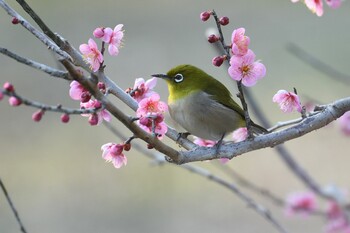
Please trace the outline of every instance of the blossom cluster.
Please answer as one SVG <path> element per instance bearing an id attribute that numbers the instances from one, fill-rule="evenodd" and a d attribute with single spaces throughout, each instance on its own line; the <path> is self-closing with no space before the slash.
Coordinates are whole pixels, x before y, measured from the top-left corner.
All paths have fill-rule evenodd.
<path id="1" fill-rule="evenodd" d="M 119 24 L 113 29 L 106 27 L 102 27 L 96 28 L 93 32 L 94 37 L 102 40 L 103 44 L 106 43 L 108 44 L 108 51 L 111 56 L 115 56 L 119 54 L 119 49 L 121 45 L 124 35 L 123 28 L 123 24 Z M 97 45 L 95 41 L 90 38 L 87 44 L 81 44 L 79 47 L 80 52 L 82 53 L 85 60 L 90 66 L 91 70 L 94 72 L 98 71 L 102 63 L 103 65 L 104 58 L 102 53 L 103 49 L 99 50 Z"/>
<path id="2" fill-rule="evenodd" d="M 233 80 L 242 82 L 242 84 L 249 87 L 255 85 L 259 79 L 263 78 L 266 74 L 266 67 L 259 61 L 255 61 L 255 56 L 254 52 L 250 49 L 248 47 L 250 43 L 250 38 L 245 35 L 245 28 L 239 28 L 234 30 L 231 37 L 230 52 L 230 58 L 226 55 L 217 56 L 212 59 L 213 65 L 217 66 L 221 66 L 225 60 L 229 59 L 230 66 L 228 69 L 228 73 Z M 206 11 L 201 13 L 200 17 L 202 21 L 207 21 L 214 12 Z M 211 34 L 208 38 L 208 43 L 214 43 L 221 40 L 220 36 L 214 35 L 216 34 Z M 227 25 L 229 22 L 229 18 L 225 16 L 218 19 L 218 23 L 223 26 Z"/>
<path id="3" fill-rule="evenodd" d="M 304 4 L 314 13 L 319 17 L 323 15 L 323 1 L 321 0 L 303 0 Z M 342 0 L 325 0 L 326 4 L 330 7 L 334 9 L 335 9 L 341 6 Z M 299 0 L 290 0 L 294 3 L 301 1 Z"/>
<path id="4" fill-rule="evenodd" d="M 327 223 L 326 222 L 325 231 L 327 233 L 350 233 L 350 223 L 344 211 L 341 206 L 341 204 L 346 202 L 346 192 L 332 185 L 330 185 L 325 188 L 325 192 L 328 193 L 336 199 L 327 201 L 325 211 Z M 285 208 L 285 212 L 286 216 L 290 217 L 298 215 L 305 218 L 311 215 L 311 214 L 319 212 L 319 210 L 317 210 L 318 204 L 316 200 L 316 195 L 312 192 L 296 192 L 288 195 L 286 199 Z"/>
<path id="5" fill-rule="evenodd" d="M 160 95 L 152 90 L 156 85 L 157 79 L 153 78 L 146 81 L 142 78 L 137 78 L 135 82 L 133 89 L 126 90 L 138 103 L 138 108 L 136 114 L 139 120 L 137 122 L 140 127 L 147 132 L 155 134 L 161 140 L 168 129 L 164 121 L 164 112 L 168 111 L 168 107 L 166 103 L 160 101 Z"/>

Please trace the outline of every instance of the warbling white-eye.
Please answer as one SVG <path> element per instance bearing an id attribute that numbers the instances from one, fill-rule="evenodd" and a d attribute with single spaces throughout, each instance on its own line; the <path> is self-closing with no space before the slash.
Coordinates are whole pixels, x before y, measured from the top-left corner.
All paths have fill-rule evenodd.
<path id="1" fill-rule="evenodd" d="M 244 111 L 233 99 L 228 89 L 220 82 L 200 69 L 194 66 L 185 64 L 177 66 L 168 71 L 167 74 L 156 74 L 151 76 L 164 79 L 167 83 L 169 92 L 168 102 L 170 115 L 174 121 L 180 125 L 191 134 L 204 139 L 217 141 L 221 141 L 226 134 L 231 132 L 240 127 L 245 127 Z M 260 133 L 266 132 L 266 129 L 252 122 L 252 126 L 253 132 Z"/>

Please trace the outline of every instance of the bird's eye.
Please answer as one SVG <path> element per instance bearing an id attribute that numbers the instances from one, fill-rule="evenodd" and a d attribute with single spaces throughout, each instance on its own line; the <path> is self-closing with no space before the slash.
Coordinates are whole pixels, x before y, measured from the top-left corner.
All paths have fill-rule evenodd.
<path id="1" fill-rule="evenodd" d="M 181 74 L 176 74 L 174 77 L 174 81 L 177 83 L 179 83 L 183 81 L 184 79 L 183 75 Z"/>

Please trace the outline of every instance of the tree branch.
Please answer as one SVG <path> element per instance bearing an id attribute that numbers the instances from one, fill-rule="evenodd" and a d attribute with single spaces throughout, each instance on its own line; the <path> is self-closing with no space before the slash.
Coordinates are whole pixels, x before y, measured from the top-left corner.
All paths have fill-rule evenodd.
<path id="1" fill-rule="evenodd" d="M 237 143 L 231 143 L 224 145 L 222 145 L 218 154 L 216 152 L 216 148 L 208 148 L 200 147 L 190 151 L 178 152 L 180 153 L 179 162 L 180 164 L 196 161 L 202 161 L 217 158 L 227 158 L 232 159 L 232 158 L 247 152 L 268 147 L 273 147 L 295 138 L 300 137 L 315 130 L 323 127 L 343 115 L 346 111 L 350 111 L 350 97 L 338 100 L 333 103 L 328 105 L 318 114 L 305 118 L 298 124 L 286 129 L 276 132 L 264 135 L 260 135 L 252 139 Z"/>
<path id="2" fill-rule="evenodd" d="M 5 48 L 1 48 L 0 46 L 0 53 L 1 53 L 21 63 L 29 66 L 42 71 L 50 75 L 51 76 L 65 79 L 66 80 L 71 80 L 71 78 L 69 78 L 68 73 L 48 66 L 38 62 L 22 57 L 12 52 Z"/>

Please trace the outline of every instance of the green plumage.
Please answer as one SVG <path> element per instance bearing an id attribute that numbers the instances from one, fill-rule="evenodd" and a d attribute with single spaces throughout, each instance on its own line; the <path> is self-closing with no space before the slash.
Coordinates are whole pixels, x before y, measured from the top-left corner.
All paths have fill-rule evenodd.
<path id="1" fill-rule="evenodd" d="M 191 65 L 186 64 L 177 66 L 169 71 L 165 74 L 157 74 L 152 76 L 161 78 L 167 81 L 169 92 L 168 103 L 170 116 L 180 125 L 190 133 L 201 138 L 218 141 L 225 135 L 241 127 L 245 127 L 245 121 L 244 112 L 240 106 L 233 100 L 231 94 L 227 88 L 220 82 L 200 69 Z M 263 127 L 257 125 L 252 123 L 253 130 L 260 133 L 266 131 Z"/>

